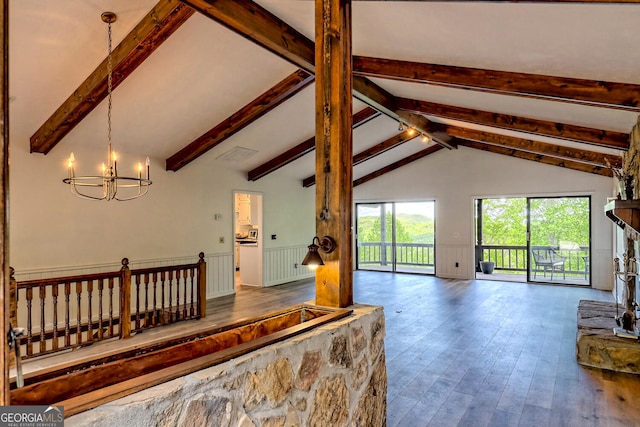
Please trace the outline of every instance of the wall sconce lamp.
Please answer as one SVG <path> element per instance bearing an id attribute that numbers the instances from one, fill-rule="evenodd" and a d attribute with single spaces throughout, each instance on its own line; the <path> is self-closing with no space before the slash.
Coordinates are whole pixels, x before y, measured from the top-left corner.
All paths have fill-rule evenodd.
<path id="1" fill-rule="evenodd" d="M 324 236 L 321 238 L 314 236 L 312 244 L 308 246 L 308 252 L 305 257 L 301 264 L 302 265 L 307 265 L 311 270 L 315 270 L 318 266 L 325 265 L 318 251 L 319 249 L 326 253 L 331 253 L 335 249 L 336 245 L 335 240 L 328 236 Z"/>

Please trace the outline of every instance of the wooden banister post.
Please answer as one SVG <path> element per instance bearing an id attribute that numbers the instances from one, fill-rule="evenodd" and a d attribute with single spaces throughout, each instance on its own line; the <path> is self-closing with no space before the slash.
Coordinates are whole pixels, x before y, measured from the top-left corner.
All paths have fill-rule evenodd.
<path id="1" fill-rule="evenodd" d="M 206 317 L 206 282 L 207 284 L 206 275 L 206 263 L 204 259 L 204 253 L 200 251 L 199 255 L 198 268 L 198 317 L 202 318 Z"/>
<path id="2" fill-rule="evenodd" d="M 18 327 L 17 322 L 17 283 L 14 276 L 15 272 L 14 267 L 9 267 L 9 321 L 13 328 Z M 15 366 L 15 353 L 11 351 L 9 353 L 9 366 L 11 367 Z M 20 345 L 17 342 L 16 345 Z"/>
<path id="3" fill-rule="evenodd" d="M 0 103 L 0 163 L 2 170 L 0 181 L 0 234 L 1 238 L 0 247 L 0 306 L 2 307 L 0 317 L 0 329 L 2 336 L 0 347 L 0 366 L 2 370 L 2 382 L 0 386 L 0 405 L 10 405 L 9 384 L 9 347 L 6 335 L 9 330 L 9 257 L 8 253 L 9 245 L 9 158 L 9 109 L 8 60 L 9 56 L 8 51 L 9 47 L 8 38 L 8 19 L 9 1 L 4 0 L 0 8 L 0 37 L 2 45 L 2 58 L 0 62 Z"/>
<path id="4" fill-rule="evenodd" d="M 119 323 L 120 339 L 130 338 L 131 332 L 131 272 L 128 266 L 129 261 L 128 258 L 122 258 L 122 265 L 120 277 L 120 304 Z"/>

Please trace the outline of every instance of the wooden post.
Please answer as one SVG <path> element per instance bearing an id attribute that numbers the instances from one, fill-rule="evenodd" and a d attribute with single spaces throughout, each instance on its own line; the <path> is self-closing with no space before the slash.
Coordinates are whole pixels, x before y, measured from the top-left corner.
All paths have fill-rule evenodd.
<path id="1" fill-rule="evenodd" d="M 330 236 L 336 241 L 336 249 L 328 254 L 320 252 L 325 264 L 316 270 L 316 304 L 333 307 L 345 307 L 353 304 L 352 249 L 352 232 L 351 228 L 352 214 L 352 95 L 351 0 L 316 0 L 315 18 L 316 114 L 316 232 L 319 237 Z"/>
<path id="2" fill-rule="evenodd" d="M 128 266 L 129 261 L 128 258 L 123 258 L 120 279 L 121 284 L 120 295 L 119 331 L 120 331 L 119 337 L 122 339 L 129 338 L 131 334 L 131 272 Z"/>
<path id="3" fill-rule="evenodd" d="M 15 271 L 13 267 L 9 267 L 9 321 L 12 327 L 18 327 L 17 322 L 17 283 L 14 276 Z M 9 366 L 14 367 L 16 362 L 15 357 L 15 352 L 10 350 L 9 355 Z"/>
<path id="4" fill-rule="evenodd" d="M 8 83 L 8 16 L 9 0 L 4 0 L 0 10 L 2 25 L 1 31 L 2 45 L 2 63 L 0 67 L 0 85 L 2 92 L 0 117 L 1 137 L 0 162 L 2 166 L 2 181 L 0 185 L 0 224 L 2 240 L 0 247 L 0 261 L 2 265 L 0 280 L 0 294 L 2 310 L 0 317 L 0 343 L 0 364 L 3 370 L 2 379 L 2 387 L 0 387 L 0 405 L 10 405 L 9 384 L 9 346 L 6 338 L 9 327 L 9 314 L 10 310 L 8 250 L 9 234 L 8 225 L 9 177 L 8 152 L 9 144 Z"/>
<path id="5" fill-rule="evenodd" d="M 204 259 L 204 252 L 199 252 L 198 271 L 198 318 L 202 318 L 206 317 L 206 282 L 207 284 L 206 275 L 206 263 Z"/>
<path id="6" fill-rule="evenodd" d="M 635 317 L 636 289 L 636 275 L 631 276 L 626 276 L 625 287 L 623 293 L 623 299 L 625 310 L 622 317 L 622 326 L 624 330 L 634 331 L 636 318 Z M 626 237 L 626 244 L 625 271 L 631 273 L 636 273 L 635 248 L 635 242 L 633 239 Z"/>

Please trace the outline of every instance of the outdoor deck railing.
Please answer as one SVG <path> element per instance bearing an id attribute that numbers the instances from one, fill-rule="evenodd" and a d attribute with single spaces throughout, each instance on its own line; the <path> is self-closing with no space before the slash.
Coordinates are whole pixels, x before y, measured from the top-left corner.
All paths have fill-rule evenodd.
<path id="1" fill-rule="evenodd" d="M 495 245 L 481 245 L 477 247 L 482 251 L 482 261 L 491 261 L 495 263 L 495 270 L 509 271 L 527 273 L 527 246 Z M 396 243 L 396 256 L 395 260 L 397 265 L 424 267 L 435 267 L 435 251 L 434 244 L 412 243 Z M 393 262 L 392 251 L 393 243 L 381 242 L 358 242 L 357 248 L 359 265 L 376 265 L 385 266 Z M 572 274 L 588 276 L 590 250 L 588 246 L 567 249 L 550 246 L 532 246 L 531 249 L 552 249 L 566 258 L 564 268 L 566 274 Z M 532 271 L 543 272 L 543 269 L 537 267 L 534 262 Z"/>
<path id="2" fill-rule="evenodd" d="M 433 244 L 413 243 L 396 243 L 395 260 L 397 265 L 421 267 L 435 267 L 435 249 Z M 393 262 L 392 251 L 393 246 L 392 243 L 374 242 L 359 242 L 357 247 L 358 251 L 358 263 L 361 265 L 378 265 L 385 266 Z"/>
<path id="3" fill-rule="evenodd" d="M 493 261 L 497 270 L 523 272 L 527 272 L 527 246 L 493 245 L 481 245 L 477 247 L 482 251 L 482 261 Z M 590 254 L 590 248 L 587 246 L 582 246 L 575 248 L 559 248 L 556 246 L 531 246 L 531 249 L 552 249 L 565 258 L 564 270 L 566 274 L 575 274 L 587 276 L 589 274 L 588 267 L 588 262 Z M 536 266 L 534 261 L 532 271 L 543 272 L 543 269 Z"/>
<path id="4" fill-rule="evenodd" d="M 24 335 L 20 340 L 23 359 L 87 345 L 99 341 L 116 337 L 127 338 L 133 333 L 158 326 L 206 316 L 206 266 L 204 254 L 200 253 L 198 263 L 129 270 L 127 258 L 122 259 L 122 267 L 119 271 L 23 281 L 15 281 L 11 276 L 11 326 L 24 328 Z"/>

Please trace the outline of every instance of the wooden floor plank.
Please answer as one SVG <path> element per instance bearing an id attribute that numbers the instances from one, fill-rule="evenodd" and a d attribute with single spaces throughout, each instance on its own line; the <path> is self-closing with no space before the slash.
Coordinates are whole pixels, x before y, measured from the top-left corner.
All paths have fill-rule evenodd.
<path id="1" fill-rule="evenodd" d="M 357 271 L 354 275 L 354 298 L 356 302 L 384 306 L 386 321 L 386 349 L 388 381 L 388 426 L 484 426 L 640 426 L 640 376 L 615 373 L 582 367 L 576 363 L 575 350 L 577 307 L 580 299 L 611 301 L 611 293 L 586 288 L 480 280 L 449 280 L 426 276 Z M 236 294 L 207 301 L 207 319 L 194 322 L 184 322 L 167 329 L 146 332 L 128 341 L 127 346 L 153 339 L 156 335 L 181 334 L 203 325 L 228 323 L 314 299 L 315 285 L 313 279 L 267 288 L 240 286 Z M 65 359 L 81 357 L 88 352 L 116 348 L 124 343 L 115 341 L 64 354 Z M 50 358 L 40 364 L 52 364 L 54 359 Z"/>

